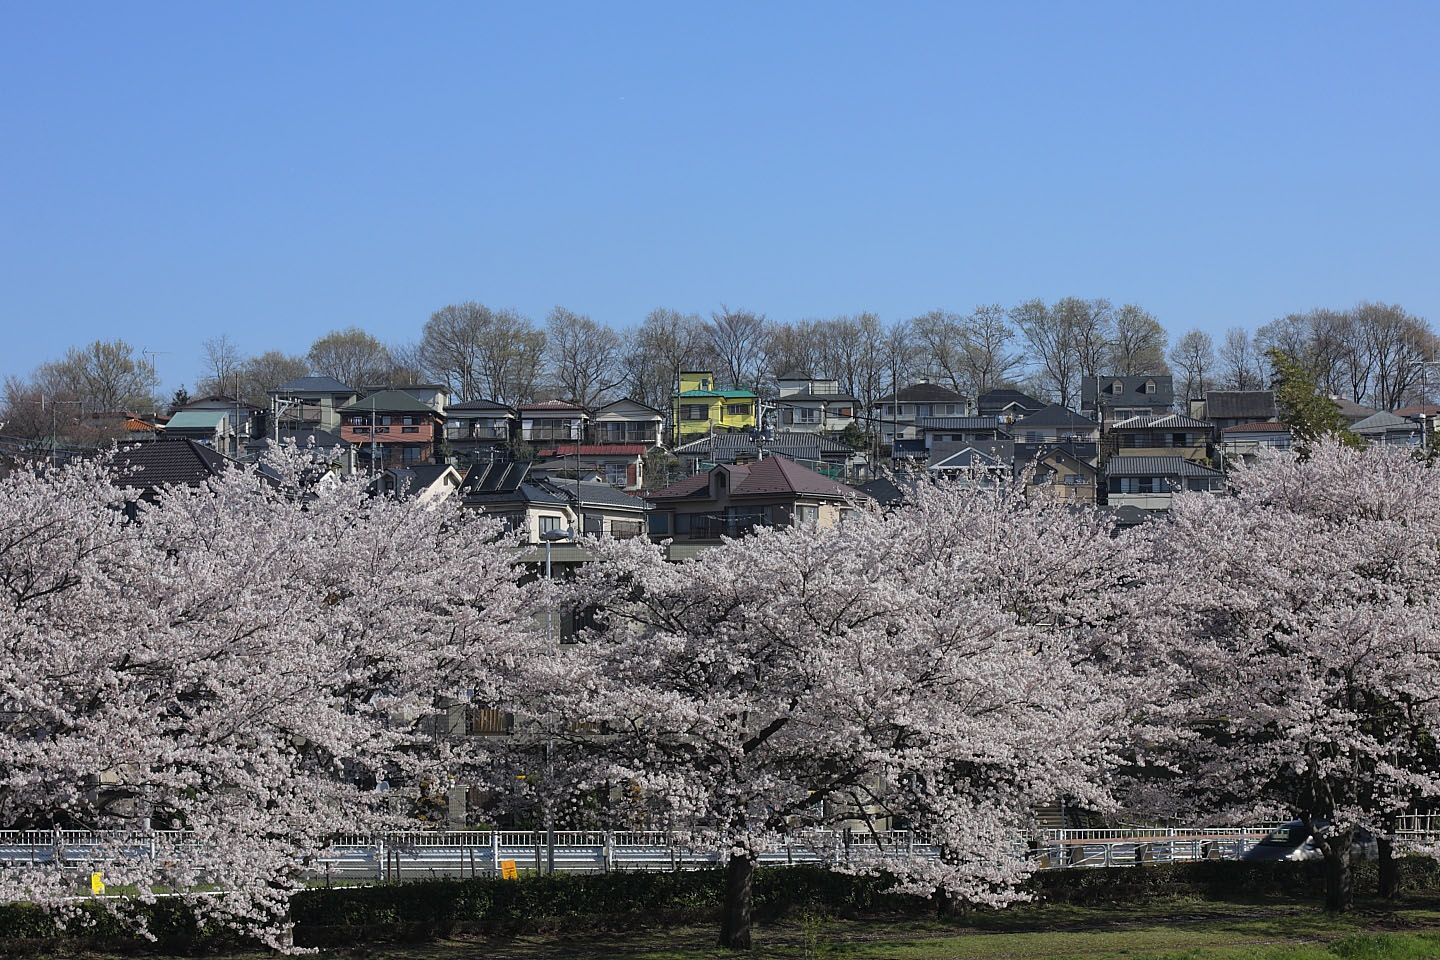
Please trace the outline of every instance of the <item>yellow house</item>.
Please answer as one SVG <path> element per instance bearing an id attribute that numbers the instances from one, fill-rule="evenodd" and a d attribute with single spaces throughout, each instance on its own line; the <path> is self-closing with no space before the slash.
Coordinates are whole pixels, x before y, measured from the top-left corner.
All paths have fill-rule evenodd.
<path id="1" fill-rule="evenodd" d="M 672 419 L 675 443 L 683 442 L 683 437 L 709 434 L 713 430 L 737 430 L 756 426 L 758 422 L 758 397 L 756 393 L 732 387 L 719 388 L 711 371 L 683 371 L 679 373 L 678 389 L 672 400 Z"/>

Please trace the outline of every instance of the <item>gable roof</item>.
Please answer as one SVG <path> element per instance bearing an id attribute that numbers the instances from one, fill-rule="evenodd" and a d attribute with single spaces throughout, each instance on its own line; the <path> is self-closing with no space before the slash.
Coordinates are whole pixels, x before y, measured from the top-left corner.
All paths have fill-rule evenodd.
<path id="1" fill-rule="evenodd" d="M 1386 432 L 1396 429 L 1412 431 L 1418 430 L 1418 424 L 1389 412 L 1381 411 L 1354 423 L 1349 429 L 1354 433 L 1373 433 Z"/>
<path id="2" fill-rule="evenodd" d="M 815 434 L 800 432 L 780 431 L 769 439 L 749 433 L 727 433 L 704 437 L 674 448 L 676 456 L 699 456 L 716 463 L 733 462 L 739 457 L 758 457 L 762 452 L 768 455 L 779 455 L 795 460 L 819 460 L 826 456 L 849 456 L 855 452 L 848 444 Z"/>
<path id="3" fill-rule="evenodd" d="M 1096 421 L 1059 404 L 1050 404 L 1017 420 L 1014 426 L 1016 430 L 1035 427 L 1063 427 L 1081 429 L 1088 431 L 1098 429 L 1099 425 Z"/>
<path id="4" fill-rule="evenodd" d="M 647 510 L 647 505 L 643 499 L 620 490 L 607 483 L 581 480 L 578 484 L 580 504 L 582 508 L 587 505 L 639 511 Z M 576 501 L 577 481 L 547 478 L 537 481 L 537 485 L 572 503 Z"/>
<path id="5" fill-rule="evenodd" d="M 988 468 L 1001 466 L 1000 462 L 996 457 L 970 446 L 950 454 L 943 459 L 928 465 L 927 469 L 934 471 L 953 469 L 967 469 L 975 467 L 983 467 Z"/>
<path id="6" fill-rule="evenodd" d="M 893 393 L 876 398 L 874 404 L 942 401 L 966 401 L 966 397 L 950 389 L 935 383 L 924 382 L 907 386 Z"/>
<path id="7" fill-rule="evenodd" d="M 1171 476 L 1219 478 L 1223 476 L 1221 472 L 1177 456 L 1116 456 L 1109 459 L 1105 467 L 1106 476 Z"/>
<path id="8" fill-rule="evenodd" d="M 1210 430 L 1214 424 L 1177 413 L 1157 415 L 1140 415 L 1117 421 L 1111 425 L 1111 430 L 1173 429 L 1177 428 Z"/>
<path id="9" fill-rule="evenodd" d="M 434 408 L 416 399 L 409 394 L 399 390 L 385 390 L 359 399 L 340 408 L 340 412 L 354 414 L 369 412 L 373 410 L 377 412 L 418 412 L 438 415 Z"/>
<path id="10" fill-rule="evenodd" d="M 793 402 L 827 402 L 831 401 L 843 403 L 855 404 L 859 403 L 858 399 L 842 392 L 817 392 L 808 387 L 804 389 L 777 397 L 776 404 L 783 405 Z"/>
<path id="11" fill-rule="evenodd" d="M 1174 401 L 1173 377 L 1169 375 L 1102 376 L 1083 378 L 1081 391 L 1082 405 L 1088 404 L 1094 406 L 1097 388 L 1100 394 L 1100 406 L 1110 406 L 1132 404 L 1169 407 Z M 1145 393 L 1145 385 L 1152 380 L 1157 388 L 1154 393 Z"/>
<path id="12" fill-rule="evenodd" d="M 1342 416 L 1353 422 L 1363 419 L 1379 411 L 1374 408 L 1364 406 L 1347 398 L 1338 396 L 1333 396 L 1329 398 L 1336 403 Z"/>
<path id="13" fill-rule="evenodd" d="M 462 492 L 479 494 L 483 493 L 512 492 L 527 479 L 530 468 L 529 462 L 492 461 L 474 463 L 467 471 L 462 482 Z"/>
<path id="14" fill-rule="evenodd" d="M 642 456 L 652 449 L 654 445 L 646 444 L 580 444 L 579 456 L 606 456 L 629 457 Z M 554 457 L 562 458 L 576 456 L 576 445 L 572 444 L 567 446 L 560 446 L 538 450 L 536 454 L 537 458 L 546 459 Z"/>
<path id="15" fill-rule="evenodd" d="M 244 465 L 192 439 L 167 438 L 135 446 L 120 448 L 111 462 L 116 474 L 116 485 L 128 488 L 153 488 L 171 485 L 195 487 L 231 468 L 238 468 Z"/>
<path id="16" fill-rule="evenodd" d="M 171 416 L 165 425 L 167 429 L 216 429 L 220 423 L 228 420 L 232 415 L 232 411 L 217 409 L 201 409 L 199 410 L 181 410 Z"/>
<path id="17" fill-rule="evenodd" d="M 1044 402 L 1037 399 L 1021 391 L 1012 389 L 994 389 L 981 394 L 977 399 L 977 404 L 982 414 L 1002 411 L 1012 406 L 1016 406 L 1036 412 L 1045 406 Z"/>
<path id="18" fill-rule="evenodd" d="M 1277 433 L 1282 432 L 1289 433 L 1291 429 L 1288 425 L 1282 423 L 1270 421 L 1243 423 L 1225 427 L 1221 432 L 1225 434 L 1250 433 L 1254 432 Z"/>
<path id="19" fill-rule="evenodd" d="M 596 407 L 594 413 L 597 415 L 613 407 L 617 407 L 623 404 L 629 404 L 643 409 L 661 417 L 665 415 L 662 411 L 627 396 Z"/>
<path id="20" fill-rule="evenodd" d="M 1088 473 L 1093 476 L 1099 473 L 1098 469 L 1086 460 L 1076 455 L 1071 451 L 1062 446 L 1053 446 L 1041 450 L 1034 458 L 1036 472 L 1054 470 L 1049 464 L 1053 461 L 1063 461 L 1072 467 Z"/>
<path id="21" fill-rule="evenodd" d="M 1252 418 L 1256 420 L 1269 420 L 1278 415 L 1274 392 L 1269 390 L 1241 391 L 1224 391 L 1210 390 L 1205 397 L 1205 415 L 1210 418 L 1234 419 L 1239 418 Z"/>
<path id="22" fill-rule="evenodd" d="M 917 428 L 924 430 L 1002 430 L 998 417 L 991 416 L 987 417 L 917 417 L 916 422 Z"/>
<path id="23" fill-rule="evenodd" d="M 514 408 L 496 401 L 485 399 L 475 399 L 447 405 L 447 411 L 501 411 L 512 414 L 516 413 Z"/>
<path id="24" fill-rule="evenodd" d="M 708 499 L 711 476 L 718 470 L 726 471 L 729 478 L 729 494 L 730 498 L 782 494 L 824 497 L 838 499 L 863 495 L 854 488 L 823 476 L 784 457 L 772 456 L 752 464 L 740 465 L 720 465 L 648 495 L 647 499 L 665 500 L 699 496 Z"/>
<path id="25" fill-rule="evenodd" d="M 306 376 L 293 379 L 268 390 L 267 394 L 276 395 L 290 393 L 346 393 L 351 394 L 358 393 L 355 389 L 334 378 L 326 376 Z"/>

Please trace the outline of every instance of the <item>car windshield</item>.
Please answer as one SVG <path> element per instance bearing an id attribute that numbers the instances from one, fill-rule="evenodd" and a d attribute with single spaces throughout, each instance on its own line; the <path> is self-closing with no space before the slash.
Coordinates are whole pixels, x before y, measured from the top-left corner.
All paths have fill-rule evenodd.
<path id="1" fill-rule="evenodd" d="M 1279 846 L 1288 847 L 1302 845 L 1308 836 L 1302 824 L 1287 824 L 1269 833 L 1259 844 L 1263 846 Z"/>

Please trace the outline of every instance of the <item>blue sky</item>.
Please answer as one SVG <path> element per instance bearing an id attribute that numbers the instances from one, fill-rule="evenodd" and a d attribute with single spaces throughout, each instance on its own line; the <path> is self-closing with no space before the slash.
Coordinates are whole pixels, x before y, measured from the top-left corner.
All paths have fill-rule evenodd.
<path id="1" fill-rule="evenodd" d="M 705 313 L 724 303 L 785 319 L 873 310 L 887 318 L 1069 294 L 1144 304 L 1173 332 L 1257 325 L 1285 312 L 1379 298 L 1440 322 L 1440 271 L 1436 270 L 1440 143 L 1440 4 L 1079 3 L 709 4 L 11 3 L 0 8 L 0 305 L 6 336 L 0 373 L 23 373 L 73 344 L 118 336 L 155 350 L 166 387 L 195 380 L 203 339 L 227 332 L 247 351 L 303 351 L 318 334 L 355 323 L 388 341 L 414 340 L 431 310 L 467 298 L 541 317 L 557 304 L 624 326 L 658 305 Z"/>

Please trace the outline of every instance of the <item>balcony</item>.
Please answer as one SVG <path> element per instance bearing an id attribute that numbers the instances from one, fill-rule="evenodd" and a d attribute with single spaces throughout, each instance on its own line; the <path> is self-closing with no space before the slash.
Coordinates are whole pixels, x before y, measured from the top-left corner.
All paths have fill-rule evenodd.
<path id="1" fill-rule="evenodd" d="M 515 719 L 513 714 L 502 710 L 472 706 L 466 710 L 466 735 L 508 735 L 513 733 Z"/>
<path id="2" fill-rule="evenodd" d="M 508 425 L 502 426 L 492 426 L 475 423 L 454 422 L 446 424 L 446 439 L 452 441 L 505 441 L 509 439 L 510 433 Z"/>
<path id="3" fill-rule="evenodd" d="M 604 424 L 595 432 L 595 442 L 602 444 L 638 444 L 653 445 L 658 442 L 658 427 L 650 424 L 637 425 Z"/>

